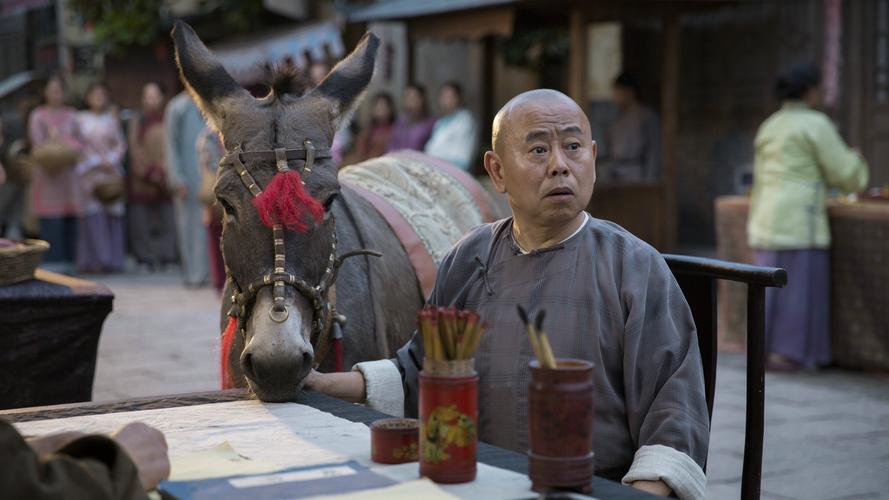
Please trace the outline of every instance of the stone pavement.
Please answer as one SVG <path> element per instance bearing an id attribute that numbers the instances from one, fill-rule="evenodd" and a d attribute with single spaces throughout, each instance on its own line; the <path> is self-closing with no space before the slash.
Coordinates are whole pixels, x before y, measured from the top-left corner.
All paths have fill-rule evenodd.
<path id="1" fill-rule="evenodd" d="M 808 374 L 768 374 L 766 380 L 766 431 L 764 447 L 763 499 L 841 500 L 889 498 L 889 375 L 855 373 L 837 369 Z M 106 321 L 100 343 L 94 394 L 96 401 L 217 389 L 219 385 L 218 299 L 212 289 L 184 289 L 176 272 L 152 275 L 134 273 L 89 278 L 107 284 L 115 293 L 114 310 Z M 720 355 L 709 458 L 707 499 L 739 499 L 745 413 L 745 364 L 743 355 L 724 353 Z"/>
<path id="2" fill-rule="evenodd" d="M 105 322 L 100 340 L 93 392 L 93 401 L 104 401 L 127 398 L 219 389 L 219 298 L 212 288 L 190 289 L 184 287 L 177 272 L 167 272 L 156 274 L 130 273 L 115 275 L 83 277 L 106 284 L 115 295 L 112 311 Z"/>
<path id="3" fill-rule="evenodd" d="M 889 499 L 889 375 L 864 373 L 831 369 L 813 373 L 797 374 L 767 373 L 765 390 L 766 402 L 762 492 L 762 499 L 839 500 Z M 739 498 L 745 421 L 745 357 L 741 354 L 721 353 L 718 367 L 716 395 L 710 443 L 707 498 L 712 499 Z"/>

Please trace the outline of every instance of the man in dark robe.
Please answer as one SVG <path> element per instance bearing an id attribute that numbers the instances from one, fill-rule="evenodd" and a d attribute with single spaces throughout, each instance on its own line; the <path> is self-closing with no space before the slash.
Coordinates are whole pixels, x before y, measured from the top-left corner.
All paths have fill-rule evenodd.
<path id="1" fill-rule="evenodd" d="M 2 498 L 18 498 L 35 500 L 65 498 L 69 499 L 100 500 L 145 499 L 147 490 L 153 489 L 159 481 L 168 477 L 170 469 L 166 443 L 161 432 L 142 423 L 129 424 L 110 437 L 69 432 L 26 440 L 6 420 L 0 419 L 0 490 Z"/>
<path id="2" fill-rule="evenodd" d="M 608 157 L 605 162 L 601 181 L 607 182 L 627 182 L 634 183 L 643 182 L 647 183 L 659 181 L 661 174 L 661 149 L 659 119 L 656 112 L 639 100 L 639 85 L 635 77 L 629 73 L 623 73 L 614 80 L 613 91 L 614 101 L 618 109 L 618 116 L 609 130 L 606 151 Z"/>
<path id="3" fill-rule="evenodd" d="M 686 500 L 703 498 L 706 479 L 702 469 L 708 451 L 709 425 L 700 355 L 692 316 L 683 295 L 660 253 L 616 224 L 590 217 L 584 210 L 591 198 L 595 181 L 596 148 L 586 116 L 570 98 L 551 89 L 523 93 L 507 103 L 494 119 L 493 150 L 486 153 L 485 166 L 497 189 L 506 194 L 514 217 L 476 228 L 464 237 L 442 262 L 428 303 L 476 310 L 489 327 L 476 354 L 475 365 L 479 375 L 479 439 L 523 453 L 527 448 L 529 359 L 534 355 L 515 308 L 517 304 L 546 309 L 546 328 L 556 357 L 587 359 L 595 364 L 595 410 L 594 443 L 598 474 L 665 496 L 671 492 Z M 423 355 L 422 339 L 417 334 L 389 360 L 360 363 L 349 374 L 309 374 L 308 387 L 395 414 L 416 416 Z"/>

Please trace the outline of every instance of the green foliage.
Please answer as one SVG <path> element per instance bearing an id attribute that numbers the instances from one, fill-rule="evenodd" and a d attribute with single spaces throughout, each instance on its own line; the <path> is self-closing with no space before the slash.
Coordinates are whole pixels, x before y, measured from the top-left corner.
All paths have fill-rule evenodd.
<path id="1" fill-rule="evenodd" d="M 263 5 L 262 0 L 220 0 L 219 4 L 219 9 L 222 13 L 222 20 L 228 30 L 241 33 L 255 30 L 261 27 L 265 12 Z"/>
<path id="2" fill-rule="evenodd" d="M 95 35 L 98 42 L 113 51 L 120 51 L 127 47 L 137 45 L 149 45 L 156 37 L 161 20 L 160 10 L 164 0 L 108 0 L 100 2 L 93 0 L 71 0 L 71 7 L 82 16 L 85 23 L 93 26 Z"/>
<path id="3" fill-rule="evenodd" d="M 526 67 L 535 70 L 540 70 L 549 64 L 562 62 L 568 57 L 570 49 L 570 41 L 566 31 L 557 29 L 547 28 L 546 29 L 526 30 L 517 31 L 511 38 L 502 41 L 500 46 L 506 63 L 513 66 Z"/>
<path id="4" fill-rule="evenodd" d="M 111 51 L 122 52 L 128 47 L 149 45 L 156 39 L 163 22 L 161 12 L 165 0 L 70 0 L 72 9 L 81 16 L 86 24 L 93 27 L 97 41 Z M 250 32 L 261 28 L 266 17 L 266 12 L 263 7 L 262 0 L 215 0 L 214 12 L 228 33 Z"/>

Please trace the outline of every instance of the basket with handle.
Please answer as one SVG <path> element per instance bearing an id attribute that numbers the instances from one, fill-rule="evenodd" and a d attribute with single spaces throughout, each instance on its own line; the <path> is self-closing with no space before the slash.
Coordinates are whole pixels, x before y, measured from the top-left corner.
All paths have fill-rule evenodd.
<path id="1" fill-rule="evenodd" d="M 42 254 L 48 250 L 50 245 L 46 241 L 34 239 L 26 239 L 12 245 L 0 248 L 0 287 L 32 279 L 35 271 L 41 261 Z"/>

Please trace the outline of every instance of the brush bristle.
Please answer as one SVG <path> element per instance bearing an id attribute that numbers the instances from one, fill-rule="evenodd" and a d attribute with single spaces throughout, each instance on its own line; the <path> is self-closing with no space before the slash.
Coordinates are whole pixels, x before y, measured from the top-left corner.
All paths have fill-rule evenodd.
<path id="1" fill-rule="evenodd" d="M 520 317 L 523 323 L 527 325 L 529 322 L 528 316 L 525 310 L 521 304 L 517 305 L 517 309 Z"/>

